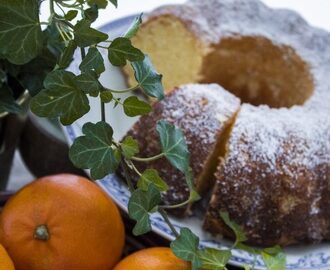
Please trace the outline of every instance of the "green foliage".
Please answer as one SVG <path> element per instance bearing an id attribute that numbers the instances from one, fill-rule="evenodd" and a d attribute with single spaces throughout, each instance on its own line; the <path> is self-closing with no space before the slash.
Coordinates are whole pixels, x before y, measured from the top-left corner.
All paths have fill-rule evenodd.
<path id="1" fill-rule="evenodd" d="M 152 110 L 151 106 L 147 103 L 138 99 L 136 96 L 131 96 L 126 99 L 125 100 L 123 104 L 125 114 L 128 116 L 132 117 L 140 115 L 143 115 L 148 113 Z"/>
<path id="2" fill-rule="evenodd" d="M 117 8 L 118 7 L 118 3 L 117 0 L 108 0 Z"/>
<path id="3" fill-rule="evenodd" d="M 90 6 L 94 6 L 95 4 L 98 8 L 105 9 L 107 7 L 108 1 L 109 0 L 87 0 L 87 2 Z"/>
<path id="4" fill-rule="evenodd" d="M 112 95 L 111 91 L 102 91 L 100 95 L 101 101 L 104 103 L 108 103 L 112 101 L 113 99 L 113 93 Z"/>
<path id="5" fill-rule="evenodd" d="M 226 212 L 220 211 L 220 215 L 222 219 L 228 227 L 230 227 L 233 232 L 234 232 L 236 240 L 234 246 L 238 244 L 247 240 L 247 238 L 245 235 L 243 228 L 231 220 L 230 220 L 228 212 Z"/>
<path id="6" fill-rule="evenodd" d="M 115 66 L 122 66 L 126 65 L 126 61 L 142 61 L 144 58 L 144 54 L 138 49 L 134 47 L 129 39 L 123 37 L 119 37 L 113 40 L 113 41 L 108 48 L 108 58 L 111 63 Z"/>
<path id="7" fill-rule="evenodd" d="M 139 148 L 138 143 L 132 136 L 128 136 L 122 141 L 121 146 L 122 152 L 125 157 L 125 158 L 129 159 L 131 158 L 138 153 L 139 153 Z"/>
<path id="8" fill-rule="evenodd" d="M 99 81 L 98 82 L 98 77 L 94 70 L 90 70 L 84 73 L 83 73 L 76 77 L 76 81 L 79 88 L 85 93 L 91 95 L 89 96 L 97 97 L 99 93 L 103 88 Z"/>
<path id="9" fill-rule="evenodd" d="M 171 248 L 173 252 L 177 257 L 189 262 L 191 262 L 192 266 L 192 270 L 197 270 L 202 266 L 202 262 L 200 258 L 199 259 L 199 254 L 198 250 L 199 240 L 198 238 L 190 229 L 186 228 L 182 228 L 180 232 L 180 234 L 171 244 Z"/>
<path id="10" fill-rule="evenodd" d="M 97 5 L 93 5 L 89 8 L 84 10 L 83 13 L 83 18 L 88 20 L 92 22 L 94 22 L 98 17 L 98 9 Z"/>
<path id="11" fill-rule="evenodd" d="M 38 56 L 31 61 L 23 65 L 18 66 L 14 65 L 10 67 L 16 69 L 17 73 L 14 75 L 15 79 L 19 82 L 23 89 L 28 89 L 31 96 L 33 96 L 40 92 L 43 88 L 43 83 L 46 77 L 54 68 L 56 64 L 57 55 L 54 55 L 48 48 L 44 48 Z"/>
<path id="12" fill-rule="evenodd" d="M 171 164 L 178 169 L 183 172 L 187 172 L 189 168 L 189 164 L 190 156 L 186 142 L 183 134 L 181 130 L 161 119 L 157 124 L 156 128 L 159 135 L 162 151 Z"/>
<path id="13" fill-rule="evenodd" d="M 84 19 L 80 21 L 74 26 L 74 39 L 76 43 L 79 47 L 87 47 L 92 45 L 97 44 L 108 39 L 108 35 L 90 27 L 91 23 L 89 20 Z"/>
<path id="14" fill-rule="evenodd" d="M 163 99 L 164 97 L 164 89 L 161 81 L 162 79 L 162 75 L 158 74 L 155 69 L 151 62 L 150 58 L 146 55 L 143 61 L 139 61 L 131 63 L 132 67 L 133 67 L 134 71 L 135 78 L 141 88 L 148 96 L 155 97 L 159 100 Z"/>
<path id="15" fill-rule="evenodd" d="M 152 169 L 146 169 L 140 177 L 138 182 L 137 185 L 139 188 L 143 190 L 147 190 L 150 184 L 153 184 L 159 191 L 164 192 L 168 190 L 168 186 L 166 182 L 161 178 L 156 170 Z"/>
<path id="16" fill-rule="evenodd" d="M 12 0 L 8 1 L 0 0 L 0 55 L 6 56 L 6 59 L 15 64 L 23 64 L 27 63 L 37 56 L 42 49 L 43 41 L 42 31 L 39 22 L 39 12 L 38 1 L 32 0 Z"/>
<path id="17" fill-rule="evenodd" d="M 203 269 L 222 270 L 226 269 L 226 266 L 232 254 L 230 250 L 219 250 L 211 248 L 206 248 L 208 249 L 202 250 L 199 253 L 199 257 L 202 262 Z"/>
<path id="18" fill-rule="evenodd" d="M 235 248 L 243 250 L 249 253 L 255 255 L 253 256 L 261 255 L 264 262 L 268 270 L 285 270 L 286 266 L 286 257 L 281 248 L 277 246 L 270 248 L 266 248 L 261 251 L 252 247 L 246 245 L 241 242 L 248 240 L 241 226 L 235 223 L 234 221 L 230 220 L 228 212 L 220 212 L 220 216 L 227 226 L 231 228 L 235 235 L 236 239 L 234 246 Z M 243 266 L 247 269 L 251 269 L 247 266 Z"/>
<path id="19" fill-rule="evenodd" d="M 59 60 L 58 66 L 63 69 L 67 68 L 70 64 L 72 61 L 74 53 L 77 47 L 76 43 L 72 40 L 71 40 L 65 48 Z"/>
<path id="20" fill-rule="evenodd" d="M 142 12 L 140 15 L 135 18 L 131 24 L 126 32 L 125 31 L 124 37 L 130 39 L 135 36 L 139 29 L 142 22 L 142 18 L 143 14 Z"/>
<path id="21" fill-rule="evenodd" d="M 269 248 L 265 248 L 261 253 L 262 258 L 267 268 L 267 270 L 281 270 L 285 269 L 286 265 L 286 256 L 283 252 L 281 248 L 278 246 L 274 246 L 276 247 Z"/>
<path id="22" fill-rule="evenodd" d="M 60 70 L 55 70 L 48 75 L 44 82 L 45 89 L 43 90 L 32 99 L 30 106 L 32 111 L 39 116 L 44 117 L 59 117 L 62 124 L 66 125 L 71 124 L 89 111 L 89 102 L 83 91 L 78 87 L 75 75 L 71 72 Z"/>
<path id="23" fill-rule="evenodd" d="M 98 50 L 97 48 L 91 47 L 93 48 L 89 48 L 88 52 L 85 58 L 84 58 L 79 66 L 79 67 L 82 72 L 86 72 L 92 70 L 93 70 L 98 74 L 100 74 L 104 72 L 105 70 L 104 61 L 101 54 Z"/>
<path id="24" fill-rule="evenodd" d="M 156 187 L 152 184 L 150 184 L 147 190 L 138 189 L 133 192 L 130 199 L 128 204 L 128 208 L 129 216 L 137 222 L 133 230 L 133 235 L 141 235 L 151 231 L 150 213 L 157 211 L 157 207 L 161 201 L 160 193 Z"/>
<path id="25" fill-rule="evenodd" d="M 78 14 L 78 11 L 76 10 L 70 10 L 65 14 L 64 18 L 69 21 L 73 20 L 74 19 L 75 19 Z"/>
<path id="26" fill-rule="evenodd" d="M 113 131 L 110 125 L 104 122 L 99 122 L 95 124 L 91 123 L 86 123 L 83 127 L 83 132 L 84 136 L 81 136 L 76 139 L 71 147 L 69 152 L 69 156 L 74 165 L 79 168 L 86 169 L 91 169 L 91 175 L 93 179 L 100 179 L 113 172 L 117 169 L 120 160 L 120 156 L 118 152 L 114 150 L 113 145 Z"/>

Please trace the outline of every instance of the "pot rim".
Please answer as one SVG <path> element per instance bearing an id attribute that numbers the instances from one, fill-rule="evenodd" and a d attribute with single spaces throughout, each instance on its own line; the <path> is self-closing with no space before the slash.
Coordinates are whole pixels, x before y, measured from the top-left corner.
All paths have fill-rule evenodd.
<path id="1" fill-rule="evenodd" d="M 18 97 L 17 102 L 20 106 L 21 105 L 28 100 L 29 96 L 30 96 L 28 90 L 26 90 Z M 3 118 L 9 114 L 9 112 L 2 112 L 4 113 L 0 113 L 0 119 Z"/>

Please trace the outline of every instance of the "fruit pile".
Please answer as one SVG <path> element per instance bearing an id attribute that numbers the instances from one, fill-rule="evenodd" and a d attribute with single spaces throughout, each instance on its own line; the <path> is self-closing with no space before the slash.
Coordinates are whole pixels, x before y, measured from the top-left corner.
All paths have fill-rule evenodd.
<path id="1" fill-rule="evenodd" d="M 104 270 L 170 270 L 190 270 L 190 265 L 176 257 L 169 248 L 158 247 L 139 251 L 127 257 L 120 261 L 124 247 L 125 233 L 123 222 L 117 207 L 112 201 L 97 185 L 85 178 L 78 176 L 66 174 L 49 176 L 38 179 L 20 190 L 7 203 L 3 209 L 0 218 L 0 270 Z"/>

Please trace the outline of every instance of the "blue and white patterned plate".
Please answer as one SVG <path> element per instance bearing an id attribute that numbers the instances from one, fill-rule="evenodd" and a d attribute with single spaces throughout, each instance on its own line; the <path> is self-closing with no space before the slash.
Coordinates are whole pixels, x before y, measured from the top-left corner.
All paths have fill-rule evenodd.
<path id="1" fill-rule="evenodd" d="M 322 244 L 291 247 L 285 249 L 287 256 L 287 269 L 293 270 L 317 270 L 330 269 L 330 244 L 324 243 Z M 202 247 L 224 248 L 229 247 L 232 243 L 227 240 L 219 238 L 215 238 L 201 229 L 202 220 L 195 217 L 191 217 L 182 219 L 170 218 L 176 228 L 188 227 L 194 231 L 200 238 Z M 129 196 L 129 192 L 126 186 L 117 175 L 110 175 L 97 182 L 109 195 L 117 204 L 121 208 L 126 211 Z M 86 121 L 96 122 L 100 120 L 100 114 L 99 101 L 94 98 L 90 98 L 91 111 L 85 116 L 72 125 L 63 128 L 68 140 L 69 144 L 72 144 L 73 140 L 82 134 L 81 128 Z M 136 120 L 136 118 L 129 118 L 125 116 L 119 105 L 117 108 L 107 107 L 107 121 L 114 127 L 115 133 L 114 135 L 115 139 L 120 139 L 132 125 Z M 124 78 L 120 71 L 106 63 L 106 71 L 101 77 L 101 82 L 113 89 L 121 89 L 126 87 Z M 102 31 L 108 32 L 110 37 L 115 37 L 121 35 L 127 28 L 135 16 L 131 16 L 117 20 L 102 27 Z M 170 240 L 175 238 L 163 220 L 161 216 L 154 214 L 151 218 L 153 231 L 165 238 Z M 234 250 L 230 263 L 237 266 L 252 265 L 255 258 L 248 253 L 238 250 Z M 265 269 L 262 259 L 258 258 L 255 269 Z M 74 62 L 70 68 L 71 71 L 78 73 L 78 69 L 77 62 Z M 75 59 L 79 59 L 78 54 Z"/>

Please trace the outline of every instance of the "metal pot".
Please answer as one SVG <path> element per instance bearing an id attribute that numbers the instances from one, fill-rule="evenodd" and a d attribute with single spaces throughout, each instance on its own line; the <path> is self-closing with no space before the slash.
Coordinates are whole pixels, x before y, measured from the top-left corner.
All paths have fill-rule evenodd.
<path id="1" fill-rule="evenodd" d="M 0 191 L 5 190 L 7 186 L 10 171 L 16 147 L 19 141 L 20 135 L 22 131 L 26 117 L 25 113 L 17 115 L 15 114 L 9 114 L 6 112 L 0 114 Z M 27 90 L 18 98 L 17 102 L 20 106 L 26 104 L 29 98 L 29 94 Z"/>

